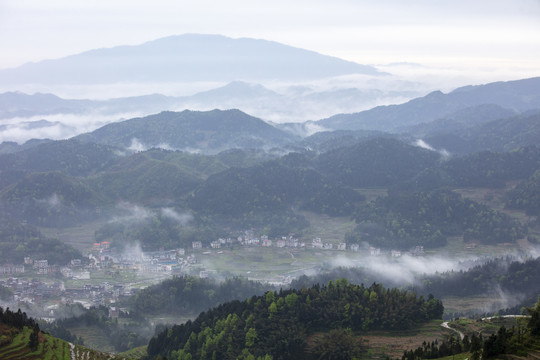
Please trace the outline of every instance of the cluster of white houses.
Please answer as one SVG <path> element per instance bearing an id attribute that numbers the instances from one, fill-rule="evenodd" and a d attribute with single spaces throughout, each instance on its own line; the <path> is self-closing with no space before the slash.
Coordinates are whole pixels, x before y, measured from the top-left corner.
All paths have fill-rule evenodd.
<path id="1" fill-rule="evenodd" d="M 291 235 L 272 240 L 265 235 L 258 237 L 254 236 L 253 231 L 245 231 L 243 235 L 238 236 L 236 239 L 232 238 L 220 238 L 210 243 L 210 247 L 214 249 L 218 249 L 236 244 L 244 246 L 255 246 L 285 248 L 304 248 L 309 247 L 303 242 Z M 348 245 L 344 242 L 335 244 L 324 242 L 318 236 L 311 241 L 310 247 L 314 249 L 329 250 L 348 251 L 357 252 L 361 250 L 360 244 L 352 244 Z M 395 257 L 399 257 L 403 255 L 402 250 L 396 250 L 384 251 L 379 248 L 373 247 L 366 249 L 371 256 L 379 256 L 385 254 Z M 424 255 L 424 250 L 423 246 L 417 246 L 407 252 L 407 253 L 414 256 L 419 256 Z M 192 243 L 192 249 L 203 249 L 203 242 L 197 241 Z"/>
<path id="2" fill-rule="evenodd" d="M 298 239 L 291 235 L 272 240 L 267 236 L 263 234 L 260 238 L 252 235 L 247 230 L 245 235 L 238 236 L 236 239 L 230 238 L 220 238 L 210 243 L 210 248 L 217 249 L 235 244 L 239 244 L 243 246 L 259 246 L 266 247 L 289 248 L 306 248 L 306 243 L 302 242 Z M 311 247 L 315 249 L 320 249 L 329 250 L 336 249 L 344 252 L 347 248 L 346 243 L 340 243 L 335 246 L 331 243 L 323 243 L 319 237 L 312 240 Z M 203 245 L 201 241 L 192 242 L 192 249 L 202 249 Z M 360 246 L 354 244 L 349 248 L 353 251 L 358 251 Z"/>
<path id="3" fill-rule="evenodd" d="M 196 256 L 192 254 L 186 256 L 184 248 L 146 252 L 139 251 L 125 252 L 120 252 L 112 251 L 108 248 L 100 248 L 99 252 L 89 255 L 92 267 L 97 268 L 110 268 L 118 270 L 129 270 L 146 273 L 155 273 L 162 272 L 179 273 L 197 262 Z"/>
<path id="4" fill-rule="evenodd" d="M 58 272 L 58 265 L 49 265 L 47 260 L 33 260 L 28 257 L 24 257 L 24 264 L 16 264 L 18 265 L 8 264 L 0 266 L 0 275 L 11 275 L 24 274 L 29 267 L 36 271 L 38 274 L 43 275 L 52 274 Z"/>

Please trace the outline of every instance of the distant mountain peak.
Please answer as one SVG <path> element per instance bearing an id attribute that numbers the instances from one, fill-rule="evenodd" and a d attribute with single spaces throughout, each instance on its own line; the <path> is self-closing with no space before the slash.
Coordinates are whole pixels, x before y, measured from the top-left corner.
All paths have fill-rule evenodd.
<path id="1" fill-rule="evenodd" d="M 0 70 L 0 80 L 5 84 L 26 84 L 30 83 L 53 84 L 104 84 L 122 82 L 133 83 L 156 82 L 212 81 L 228 81 L 245 80 L 249 81 L 268 80 L 290 80 L 313 79 L 352 74 L 378 75 L 382 74 L 375 68 L 271 41 L 246 38 L 234 39 L 219 35 L 186 34 L 167 37 L 132 46 L 121 46 L 91 50 L 59 59 L 26 64 L 14 69 Z"/>

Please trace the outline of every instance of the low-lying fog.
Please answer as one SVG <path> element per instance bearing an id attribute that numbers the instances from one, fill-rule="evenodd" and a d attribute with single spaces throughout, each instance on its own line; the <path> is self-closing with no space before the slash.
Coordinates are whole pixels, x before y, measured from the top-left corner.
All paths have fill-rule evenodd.
<path id="1" fill-rule="evenodd" d="M 24 112 L 24 108 L 0 108 L 0 114 L 4 113 L 4 119 L 0 119 L 0 142 L 11 141 L 22 143 L 31 139 L 65 139 L 85 132 L 89 132 L 109 123 L 165 111 L 228 109 L 236 108 L 269 122 L 280 123 L 302 122 L 326 118 L 336 114 L 360 112 L 380 105 L 399 104 L 436 90 L 447 92 L 464 85 L 484 83 L 492 81 L 484 71 L 473 76 L 457 69 L 437 69 L 414 64 L 399 64 L 379 65 L 380 70 L 389 73 L 382 76 L 350 75 L 298 83 L 286 83 L 277 81 L 260 83 L 254 82 L 223 83 L 211 82 L 179 83 L 110 84 L 82 86 L 76 85 L 28 85 L 20 89 L 6 88 L 0 85 L 0 92 L 19 91 L 27 94 L 50 93 L 65 99 L 91 99 L 96 101 L 89 106 L 73 110 L 65 109 L 54 111 L 34 111 L 29 115 L 9 117 L 9 113 Z M 125 99 L 124 98 L 160 93 L 170 98 Z M 520 75 L 511 73 L 496 80 L 518 79 Z"/>

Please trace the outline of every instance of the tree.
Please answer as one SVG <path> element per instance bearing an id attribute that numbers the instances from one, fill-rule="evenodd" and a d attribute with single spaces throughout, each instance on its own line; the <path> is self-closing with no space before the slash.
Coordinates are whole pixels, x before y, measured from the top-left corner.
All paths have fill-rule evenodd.
<path id="1" fill-rule="evenodd" d="M 479 337 L 475 334 L 473 334 L 471 338 L 470 345 L 470 350 L 469 350 L 472 354 L 471 359 L 475 360 L 479 360 L 481 356 L 482 345 L 483 339 L 482 341 L 482 336 Z"/>
<path id="2" fill-rule="evenodd" d="M 255 343 L 258 337 L 257 334 L 256 330 L 254 328 L 250 328 L 247 332 L 246 334 L 246 338 L 245 345 L 247 348 L 252 348 Z"/>
<path id="3" fill-rule="evenodd" d="M 39 327 L 36 323 L 33 328 L 32 332 L 29 339 L 29 345 L 30 349 L 34 351 L 37 350 L 39 343 Z"/>
<path id="4" fill-rule="evenodd" d="M 531 330 L 531 334 L 536 335 L 540 335 L 540 299 L 539 299 L 534 308 L 527 308 L 527 309 L 531 316 L 530 320 L 528 324 L 528 328 Z"/>

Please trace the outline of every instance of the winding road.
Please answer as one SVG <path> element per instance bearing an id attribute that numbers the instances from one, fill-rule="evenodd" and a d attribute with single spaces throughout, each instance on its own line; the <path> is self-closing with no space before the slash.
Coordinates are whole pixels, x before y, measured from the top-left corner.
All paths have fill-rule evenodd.
<path id="1" fill-rule="evenodd" d="M 448 321 L 441 323 L 441 326 L 457 333 L 458 334 L 459 334 L 461 340 L 463 340 L 465 335 L 460 331 L 449 326 Z"/>
<path id="2" fill-rule="evenodd" d="M 496 318 L 526 318 L 530 316 L 526 315 L 505 315 L 503 316 L 495 316 L 483 318 L 480 320 L 490 320 Z M 463 340 L 465 335 L 460 331 L 456 329 L 449 326 L 449 322 L 447 321 L 442 323 L 441 322 L 441 326 L 455 332 L 460 335 L 461 340 Z"/>

